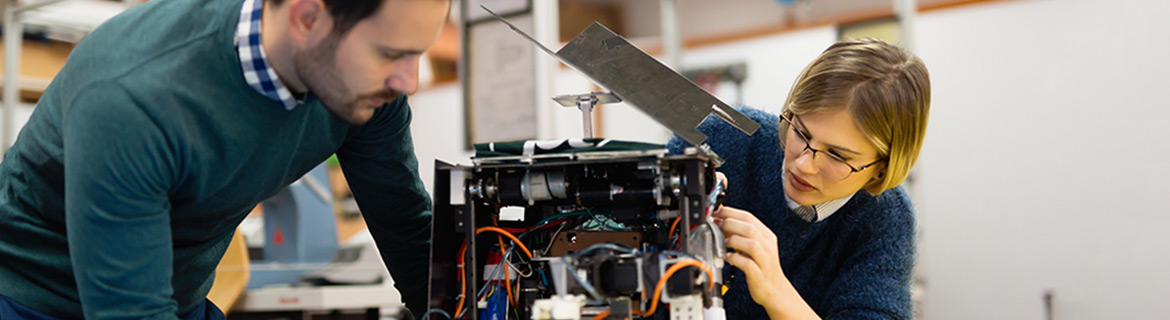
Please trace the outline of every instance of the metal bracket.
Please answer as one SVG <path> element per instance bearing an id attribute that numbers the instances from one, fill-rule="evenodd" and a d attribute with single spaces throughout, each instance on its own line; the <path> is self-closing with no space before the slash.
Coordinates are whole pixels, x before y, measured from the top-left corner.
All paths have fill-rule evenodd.
<path id="1" fill-rule="evenodd" d="M 552 98 L 564 107 L 572 107 L 576 106 L 582 113 L 583 121 L 584 138 L 594 138 L 593 132 L 592 115 L 593 107 L 597 105 L 611 103 L 621 102 L 623 100 L 612 93 L 593 92 L 595 93 L 572 95 L 561 95 Z"/>

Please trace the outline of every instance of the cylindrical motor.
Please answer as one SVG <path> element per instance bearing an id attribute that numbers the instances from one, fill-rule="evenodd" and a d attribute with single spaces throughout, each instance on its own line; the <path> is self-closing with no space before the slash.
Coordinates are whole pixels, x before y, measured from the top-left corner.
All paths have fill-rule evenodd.
<path id="1" fill-rule="evenodd" d="M 659 192 L 653 179 L 639 179 L 617 174 L 600 177 L 578 174 L 573 175 L 567 174 L 565 170 L 526 171 L 500 171 L 490 178 L 484 178 L 472 183 L 470 191 L 473 196 L 506 205 L 532 205 L 537 202 L 553 201 L 588 206 L 638 206 L 650 208 L 656 207 Z"/>
<path id="2" fill-rule="evenodd" d="M 530 202 L 557 199 L 563 199 L 567 198 L 565 175 L 563 171 L 554 171 L 546 172 L 532 171 L 522 176 L 520 184 L 521 194 L 525 200 Z"/>

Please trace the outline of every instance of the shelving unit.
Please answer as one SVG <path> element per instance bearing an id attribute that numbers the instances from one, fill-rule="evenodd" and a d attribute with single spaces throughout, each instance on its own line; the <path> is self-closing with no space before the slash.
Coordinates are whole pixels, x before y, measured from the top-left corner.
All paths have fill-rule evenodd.
<path id="1" fill-rule="evenodd" d="M 2 95 L 3 99 L 2 111 L 0 118 L 0 158 L 1 160 L 15 137 L 14 114 L 20 99 L 19 92 L 21 85 L 20 69 L 25 19 L 28 13 L 41 8 L 65 1 L 66 0 L 44 0 L 28 2 L 24 2 L 17 0 L 1 0 L 3 4 L 3 20 L 4 62 L 3 87 Z M 128 7 L 138 4 L 142 0 L 122 0 L 123 4 Z"/>

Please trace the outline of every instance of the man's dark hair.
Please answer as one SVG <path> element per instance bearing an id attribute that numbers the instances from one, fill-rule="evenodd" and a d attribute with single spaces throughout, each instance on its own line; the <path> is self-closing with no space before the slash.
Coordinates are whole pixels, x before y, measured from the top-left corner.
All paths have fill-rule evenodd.
<path id="1" fill-rule="evenodd" d="M 323 0 L 327 9 L 334 20 L 333 33 L 339 36 L 343 35 L 349 31 L 359 22 L 369 17 L 379 10 L 383 2 L 388 0 Z M 282 5 L 285 0 L 265 0 L 270 4 L 278 6 Z"/>

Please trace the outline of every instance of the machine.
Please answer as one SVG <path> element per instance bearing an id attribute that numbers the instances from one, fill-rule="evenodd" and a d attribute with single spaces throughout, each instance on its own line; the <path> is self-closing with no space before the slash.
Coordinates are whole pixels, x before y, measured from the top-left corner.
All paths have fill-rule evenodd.
<path id="1" fill-rule="evenodd" d="M 541 48 L 613 92 L 558 97 L 561 104 L 578 102 L 586 114 L 593 104 L 623 100 L 637 107 L 693 145 L 684 154 L 669 155 L 661 145 L 592 138 L 557 141 L 527 141 L 479 144 L 471 166 L 435 162 L 434 208 L 428 312 L 421 319 L 490 319 L 722 319 L 724 237 L 709 215 L 717 206 L 722 187 L 714 177 L 721 160 L 702 144 L 706 137 L 694 128 L 712 113 L 750 135 L 760 126 L 596 22 L 557 52 Z"/>

